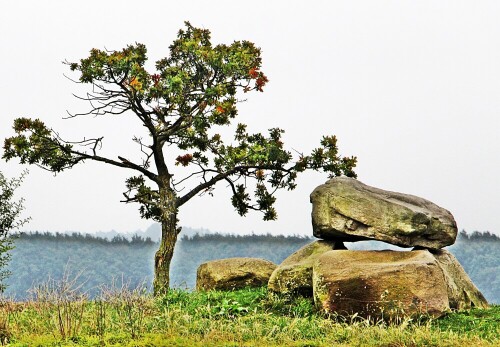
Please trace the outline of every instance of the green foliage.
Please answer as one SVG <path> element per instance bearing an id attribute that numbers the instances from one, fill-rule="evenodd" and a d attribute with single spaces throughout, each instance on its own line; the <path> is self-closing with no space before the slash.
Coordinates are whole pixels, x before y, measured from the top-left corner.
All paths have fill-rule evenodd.
<path id="1" fill-rule="evenodd" d="M 20 178 L 9 180 L 0 172 L 0 293 L 3 293 L 6 287 L 4 281 L 10 275 L 10 271 L 6 269 L 8 264 L 11 259 L 11 255 L 10 251 L 14 248 L 12 233 L 28 221 L 28 219 L 20 219 L 20 215 L 24 209 L 23 204 L 24 200 L 15 201 L 14 198 L 15 191 L 21 184 L 26 172 L 23 173 Z"/>
<path id="2" fill-rule="evenodd" d="M 134 176 L 126 179 L 126 185 L 127 191 L 126 195 L 131 192 L 135 191 L 135 200 L 141 204 L 139 211 L 142 218 L 148 219 L 152 219 L 158 222 L 161 222 L 161 211 L 158 206 L 159 196 L 158 192 L 154 190 L 147 186 L 145 181 L 144 176 Z"/>
<path id="3" fill-rule="evenodd" d="M 179 289 L 171 290 L 159 300 L 159 306 L 171 309 L 181 309 L 190 314 L 212 319 L 230 318 L 234 318 L 258 311 L 262 312 L 264 309 L 262 302 L 267 296 L 267 288 L 248 288 L 235 291 L 225 291 L 189 292 Z"/>
<path id="4" fill-rule="evenodd" d="M 137 117 L 148 131 L 149 144 L 139 137 L 134 138 L 145 156 L 142 164 L 134 163 L 122 157 L 117 161 L 97 155 L 102 143 L 103 137 L 75 142 L 65 141 L 38 119 L 19 118 L 13 123 L 16 136 L 5 139 L 3 157 L 8 160 L 18 157 L 22 163 L 35 164 L 57 173 L 87 159 L 94 160 L 138 171 L 141 175 L 129 178 L 126 183 L 126 202 L 137 202 L 141 205 L 140 212 L 142 217 L 163 221 L 162 212 L 165 208 L 160 200 L 160 189 L 151 188 L 146 183 L 146 177 L 160 188 L 178 189 L 189 187 L 188 193 L 183 196 L 172 196 L 176 206 L 180 206 L 197 194 L 208 190 L 219 181 L 226 181 L 233 191 L 232 203 L 238 213 L 244 215 L 250 210 L 262 211 L 264 220 L 276 219 L 274 192 L 278 189 L 294 189 L 297 174 L 307 169 L 322 170 L 333 176 L 345 175 L 355 177 L 356 158 L 339 156 L 336 136 L 325 136 L 311 155 L 301 155 L 296 161 L 285 148 L 282 139 L 283 130 L 276 128 L 269 129 L 269 135 L 247 133 L 245 124 L 237 124 L 233 143 L 224 140 L 214 129 L 219 126 L 228 126 L 238 113 L 238 92 L 262 91 L 269 80 L 261 70 L 261 50 L 249 41 L 236 41 L 229 45 L 224 44 L 212 45 L 209 30 L 197 28 L 186 22 L 185 28 L 179 31 L 177 38 L 169 48 L 169 55 L 157 61 L 153 72 L 146 71 L 147 49 L 143 44 L 137 43 L 116 51 L 92 49 L 88 57 L 68 64 L 71 70 L 79 74 L 79 82 L 92 85 L 92 90 L 85 98 L 92 106 L 90 112 L 81 114 L 114 115 L 130 112 Z M 174 181 L 171 172 L 176 165 L 186 169 L 185 176 Z M 165 146 L 175 160 L 169 163 L 164 154 Z M 247 192 L 253 189 L 255 199 Z M 254 186 L 250 185 L 251 178 L 256 182 Z"/>
<path id="5" fill-rule="evenodd" d="M 267 297 L 263 300 L 262 305 L 269 311 L 283 315 L 294 317 L 309 317 L 315 313 L 315 309 L 313 299 L 304 297 L 282 294 L 272 293 L 268 293 Z"/>
<path id="6" fill-rule="evenodd" d="M 82 159 L 75 156 L 71 153 L 72 148 L 72 144 L 63 143 L 54 132 L 49 129 L 41 120 L 37 119 L 33 120 L 28 118 L 19 118 L 15 119 L 13 128 L 17 135 L 6 139 L 4 143 L 4 152 L 3 159 L 9 160 L 19 156 L 21 164 L 35 164 L 54 172 L 59 172 L 72 167 Z"/>

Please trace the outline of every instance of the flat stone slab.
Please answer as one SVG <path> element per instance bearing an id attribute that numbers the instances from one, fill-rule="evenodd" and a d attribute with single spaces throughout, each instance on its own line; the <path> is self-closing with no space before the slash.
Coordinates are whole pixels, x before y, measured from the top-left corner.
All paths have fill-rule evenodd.
<path id="1" fill-rule="evenodd" d="M 336 177 L 319 186 L 311 194 L 313 234 L 318 238 L 352 242 L 363 240 L 379 240 L 403 247 L 409 247 L 418 246 L 431 249 L 439 249 L 454 243 L 457 235 L 457 226 L 452 214 L 447 210 L 425 199 L 416 196 L 383 190 L 366 185 L 356 179 L 345 177 Z"/>

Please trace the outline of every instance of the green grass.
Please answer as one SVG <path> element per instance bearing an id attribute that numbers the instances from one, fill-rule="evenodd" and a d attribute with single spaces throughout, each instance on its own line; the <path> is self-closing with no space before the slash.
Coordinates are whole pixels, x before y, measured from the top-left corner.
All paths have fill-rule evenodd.
<path id="1" fill-rule="evenodd" d="M 293 299 L 269 295 L 265 288 L 240 290 L 231 292 L 192 292 L 173 290 L 166 296 L 154 299 L 141 290 L 123 287 L 104 289 L 101 299 L 91 301 L 79 296 L 68 296 L 63 292 L 54 291 L 47 295 L 39 295 L 37 300 L 25 303 L 2 302 L 0 306 L 0 336 L 9 336 L 9 346 L 205 346 L 376 346 L 382 347 L 423 346 L 500 346 L 500 305 L 484 310 L 476 309 L 450 314 L 439 320 L 424 319 L 416 320 L 405 319 L 399 324 L 373 323 L 357 318 L 327 317 L 315 311 L 312 301 L 303 298 Z"/>
<path id="2" fill-rule="evenodd" d="M 476 309 L 449 314 L 447 316 L 432 322 L 434 328 L 443 331 L 449 331 L 466 336 L 476 336 L 489 341 L 500 341 L 500 306 L 491 306 L 488 310 Z"/>

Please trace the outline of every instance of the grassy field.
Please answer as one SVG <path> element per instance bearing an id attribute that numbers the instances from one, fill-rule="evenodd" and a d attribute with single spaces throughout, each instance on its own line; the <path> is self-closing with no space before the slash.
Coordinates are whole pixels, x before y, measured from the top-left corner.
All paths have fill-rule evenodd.
<path id="1" fill-rule="evenodd" d="M 404 319 L 398 324 L 387 324 L 383 322 L 369 322 L 359 318 L 326 317 L 316 311 L 308 299 L 289 299 L 268 295 L 267 289 L 248 289 L 231 292 L 212 292 L 200 293 L 174 290 L 164 297 L 153 299 L 141 289 L 130 289 L 125 286 L 102 288 L 101 297 L 96 300 L 89 300 L 68 285 L 53 283 L 34 290 L 32 302 L 18 303 L 4 299 L 0 306 L 0 340 L 10 346 L 227 346 L 391 346 L 500 346 L 500 306 L 494 306 L 489 309 L 453 313 L 437 320 L 423 318 L 416 320 Z"/>

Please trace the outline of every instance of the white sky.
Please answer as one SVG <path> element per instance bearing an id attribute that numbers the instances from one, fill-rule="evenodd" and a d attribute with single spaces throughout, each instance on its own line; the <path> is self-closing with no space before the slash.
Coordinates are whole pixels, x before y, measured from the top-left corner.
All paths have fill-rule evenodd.
<path id="1" fill-rule="evenodd" d="M 127 44 L 139 42 L 147 45 L 151 62 L 163 57 L 185 20 L 211 30 L 214 43 L 229 43 L 235 40 L 251 40 L 263 49 L 263 71 L 271 78 L 265 92 L 252 95 L 246 103 L 240 105 L 240 121 L 248 123 L 252 132 L 278 126 L 286 130 L 285 142 L 288 147 L 307 152 L 316 146 L 323 134 L 337 134 L 342 154 L 357 156 L 359 161 L 357 172 L 362 182 L 384 189 L 414 194 L 428 199 L 453 212 L 460 229 L 500 232 L 500 219 L 497 212 L 500 201 L 499 115 L 500 109 L 500 2 L 496 1 L 280 1 L 132 1 L 4 1 L 0 2 L 0 98 L 1 102 L 0 139 L 11 136 L 12 119 L 21 116 L 39 117 L 70 140 L 86 136 L 104 136 L 105 153 L 115 156 L 137 150 L 130 142 L 138 124 L 131 117 L 118 119 L 86 118 L 62 120 L 67 111 L 87 111 L 87 106 L 70 95 L 81 90 L 62 75 L 69 72 L 62 60 L 76 61 L 87 56 L 91 48 L 121 49 Z M 58 231 L 71 230 L 86 232 L 102 230 L 132 231 L 147 228 L 152 222 L 140 219 L 136 206 L 119 203 L 129 171 L 89 162 L 56 176 L 33 166 L 20 192 L 32 221 L 25 229 Z M 290 234 L 311 234 L 309 193 L 327 179 L 325 174 L 307 174 L 299 178 L 297 190 L 278 194 L 278 221 L 262 222 L 258 213 L 242 219 L 234 212 L 225 185 L 217 186 L 215 198 L 205 197 L 192 199 L 180 212 L 180 225 L 203 227 L 216 231 L 246 233 L 254 231 Z M 0 170 L 12 178 L 24 169 L 14 161 L 0 161 Z"/>

